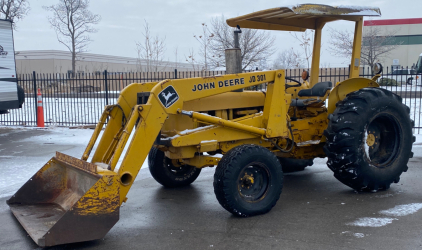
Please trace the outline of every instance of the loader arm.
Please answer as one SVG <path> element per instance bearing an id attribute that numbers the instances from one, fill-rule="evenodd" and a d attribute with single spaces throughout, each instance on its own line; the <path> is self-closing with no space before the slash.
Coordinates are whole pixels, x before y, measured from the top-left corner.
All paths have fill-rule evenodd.
<path id="1" fill-rule="evenodd" d="M 258 72 L 210 77 L 173 80 L 165 80 L 159 83 L 141 84 L 131 84 L 123 90 L 116 105 L 121 108 L 114 108 L 110 114 L 110 120 L 95 152 L 91 162 L 96 163 L 104 163 L 108 165 L 110 170 L 117 172 L 120 179 L 120 203 L 126 201 L 126 196 L 142 165 L 161 130 L 165 121 L 170 114 L 177 115 L 183 108 L 183 104 L 186 102 L 268 82 L 280 84 L 270 84 L 267 93 L 268 97 L 265 105 L 263 117 L 266 128 L 271 127 L 267 132 L 267 138 L 287 134 L 287 126 L 275 125 L 286 119 L 287 112 L 284 108 L 284 115 L 280 115 L 285 100 L 279 97 L 284 95 L 284 70 L 274 71 Z M 135 124 L 139 120 L 138 124 L 119 169 L 115 169 Z M 82 158 L 87 159 L 98 134 L 101 124 L 101 120 Z M 142 92 L 150 92 L 147 104 L 137 104 L 137 95 Z M 122 127 L 123 114 L 127 118 L 127 122 Z"/>

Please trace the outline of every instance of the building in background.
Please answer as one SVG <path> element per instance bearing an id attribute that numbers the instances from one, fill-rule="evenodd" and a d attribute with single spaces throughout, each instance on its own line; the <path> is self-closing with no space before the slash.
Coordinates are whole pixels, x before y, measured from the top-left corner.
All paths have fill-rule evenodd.
<path id="1" fill-rule="evenodd" d="M 38 73 L 70 73 L 72 68 L 71 53 L 67 51 L 47 50 L 36 50 L 32 51 L 18 51 L 15 53 L 17 73 L 20 74 L 26 74 L 31 73 L 34 71 Z M 80 53 L 77 55 L 76 68 L 77 73 L 97 73 L 105 71 L 116 73 L 137 72 L 144 72 L 147 64 L 145 60 L 135 58 L 84 53 Z M 176 69 L 179 71 L 192 71 L 194 68 L 190 63 L 179 63 L 166 61 L 158 62 L 157 71 L 173 71 Z"/>
<path id="2" fill-rule="evenodd" d="M 396 49 L 392 50 L 381 62 L 385 66 L 396 68 L 401 67 L 415 67 L 419 56 L 422 52 L 422 18 L 410 18 L 408 19 L 400 19 L 378 20 L 370 20 L 364 21 L 364 30 L 371 26 L 376 26 L 380 29 L 382 34 L 394 34 L 394 39 L 390 40 L 392 44 L 399 44 Z"/>

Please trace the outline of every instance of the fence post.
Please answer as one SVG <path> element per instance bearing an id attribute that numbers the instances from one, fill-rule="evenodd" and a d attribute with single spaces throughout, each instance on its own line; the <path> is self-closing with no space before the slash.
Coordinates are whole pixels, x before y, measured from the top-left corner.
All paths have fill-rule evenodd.
<path id="1" fill-rule="evenodd" d="M 105 70 L 104 73 L 105 90 L 105 92 L 106 105 L 108 105 L 108 87 L 107 76 L 108 78 L 107 70 Z"/>
<path id="2" fill-rule="evenodd" d="M 174 72 L 174 79 L 177 79 L 177 69 L 175 69 Z"/>
<path id="3" fill-rule="evenodd" d="M 33 84 L 34 100 L 34 105 L 36 121 L 36 124 L 38 124 L 38 116 L 37 99 L 37 95 L 36 78 L 36 73 L 37 72 L 33 71 Z"/>

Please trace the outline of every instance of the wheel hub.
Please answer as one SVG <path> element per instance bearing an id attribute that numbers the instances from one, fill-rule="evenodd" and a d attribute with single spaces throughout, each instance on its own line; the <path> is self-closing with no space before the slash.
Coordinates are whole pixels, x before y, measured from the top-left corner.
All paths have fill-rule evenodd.
<path id="1" fill-rule="evenodd" d="M 264 198 L 269 187 L 270 177 L 269 179 L 269 174 L 265 166 L 258 164 L 252 164 L 245 167 L 239 175 L 238 180 L 238 191 L 240 195 L 245 201 L 250 202 L 255 202 L 260 200 Z"/>
<path id="2" fill-rule="evenodd" d="M 370 147 L 372 147 L 375 143 L 375 135 L 371 133 L 370 132 L 369 130 L 367 137 L 366 142 L 366 144 Z"/>
<path id="3" fill-rule="evenodd" d="M 253 175 L 254 174 L 248 175 L 246 172 L 245 175 L 241 178 L 242 184 L 243 182 L 242 187 L 246 187 L 248 189 L 254 184 L 254 180 Z"/>
<path id="4" fill-rule="evenodd" d="M 388 166 L 391 161 L 398 156 L 398 150 L 400 138 L 400 130 L 397 121 L 391 116 L 387 114 L 380 114 L 371 121 L 365 134 L 365 151 L 367 159 L 375 166 L 381 168 Z"/>

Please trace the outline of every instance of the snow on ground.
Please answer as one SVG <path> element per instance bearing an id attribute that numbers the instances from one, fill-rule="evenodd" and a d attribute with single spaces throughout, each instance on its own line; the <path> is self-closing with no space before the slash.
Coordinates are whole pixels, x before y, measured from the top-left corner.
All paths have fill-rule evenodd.
<path id="1" fill-rule="evenodd" d="M 422 146 L 422 134 L 415 134 L 416 140 L 414 144 L 414 146 Z"/>
<path id="2" fill-rule="evenodd" d="M 3 155 L 0 148 L 0 165 L 2 168 L 2 173 L 0 176 L 0 198 L 9 196 L 13 194 L 40 169 L 51 157 L 55 156 L 54 154 L 46 156 L 25 156 L 23 152 L 18 151 L 14 152 L 10 155 Z M 69 149 L 60 152 L 79 158 L 80 158 L 85 149 L 94 130 L 88 129 L 73 129 L 52 127 L 47 129 L 48 134 L 43 135 L 31 136 L 15 142 L 24 144 L 28 144 L 32 147 L 36 147 L 40 148 L 44 145 L 70 145 Z M 21 130 L 34 130 L 38 128 L 29 128 L 15 127 L 15 131 L 8 133 L 0 134 L 0 141 L 1 143 L 1 138 L 20 131 Z M 135 181 L 147 178 L 150 176 L 148 171 L 140 171 Z M 119 168 L 128 147 L 126 147 L 119 160 L 116 170 Z M 142 166 L 142 170 L 148 168 L 148 156 Z M 95 150 L 96 146 L 95 146 L 90 156 L 92 156 Z M 97 141 L 100 140 L 102 133 L 101 133 Z M 130 136 L 127 146 L 132 138 Z"/>
<path id="3" fill-rule="evenodd" d="M 422 203 L 413 203 L 411 204 L 399 205 L 387 210 L 383 210 L 378 213 L 389 216 L 406 216 L 415 213 L 419 210 L 422 209 Z"/>
<path id="4" fill-rule="evenodd" d="M 87 145 L 92 134 L 94 130 L 88 129 L 71 129 L 59 127 L 52 127 L 48 128 L 49 134 L 47 135 L 32 136 L 25 139 L 21 140 L 21 142 L 36 142 L 40 144 L 44 144 L 73 145 L 82 145 L 86 146 Z"/>
<path id="5" fill-rule="evenodd" d="M 415 91 L 421 91 L 422 89 L 422 85 L 416 85 L 418 86 L 412 85 L 404 85 L 400 86 L 382 86 L 380 87 L 388 90 L 391 91 L 399 91 L 397 92 L 404 91 L 408 91 L 406 92 Z"/>
<path id="6" fill-rule="evenodd" d="M 98 121 L 103 111 L 106 104 L 105 98 L 43 98 L 44 118 L 45 122 L 52 126 L 65 124 L 63 125 L 77 125 L 96 124 Z M 25 102 L 22 108 L 20 109 L 9 110 L 10 114 L 4 114 L 0 116 L 0 125 L 9 125 L 8 121 L 26 121 L 26 123 L 31 122 L 35 123 L 36 119 L 35 114 L 34 98 L 26 98 Z M 118 100 L 115 98 L 109 98 L 109 105 L 114 103 Z M 14 125 L 22 125 L 17 123 Z"/>
<path id="7" fill-rule="evenodd" d="M 1 165 L 6 167 L 2 167 L 2 173 L 0 176 L 0 198 L 6 197 L 12 195 L 42 167 L 46 163 L 46 159 L 41 159 L 38 157 L 20 157 L 12 156 L 4 157 L 0 156 Z"/>
<path id="8" fill-rule="evenodd" d="M 397 205 L 393 208 L 385 210 L 379 211 L 378 213 L 385 216 L 390 216 L 388 217 L 366 217 L 360 218 L 351 223 L 347 223 L 346 225 L 362 227 L 379 227 L 386 226 L 396 220 L 399 220 L 397 217 L 407 216 L 415 213 L 422 209 L 422 203 L 414 203 L 410 204 Z"/>
<path id="9" fill-rule="evenodd" d="M 395 218 L 379 218 L 363 217 L 365 218 L 360 218 L 357 220 L 351 223 L 346 224 L 352 226 L 367 227 L 380 227 L 385 226 L 392 223 L 394 220 L 398 220 Z"/>

